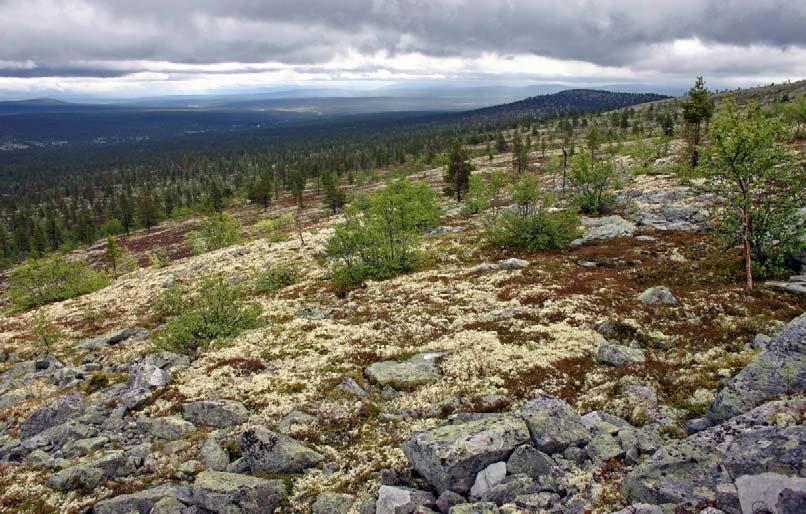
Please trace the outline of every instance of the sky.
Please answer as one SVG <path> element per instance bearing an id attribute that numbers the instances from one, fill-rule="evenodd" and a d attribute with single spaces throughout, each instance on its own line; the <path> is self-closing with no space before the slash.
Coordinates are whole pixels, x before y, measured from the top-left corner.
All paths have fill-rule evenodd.
<path id="1" fill-rule="evenodd" d="M 806 1 L 800 0 L 527 0 L 0 0 L 0 98 L 67 97 L 79 96 L 121 98 L 182 94 L 214 94 L 288 87 L 343 88 L 361 90 L 403 85 L 495 85 L 564 84 L 568 85 L 629 84 L 686 88 L 700 74 L 713 87 L 747 86 L 806 78 Z"/>

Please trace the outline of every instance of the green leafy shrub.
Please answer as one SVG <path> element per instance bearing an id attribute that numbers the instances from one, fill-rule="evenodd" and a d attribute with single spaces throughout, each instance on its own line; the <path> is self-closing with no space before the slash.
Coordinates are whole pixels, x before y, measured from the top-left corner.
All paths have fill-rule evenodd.
<path id="1" fill-rule="evenodd" d="M 33 330 L 39 345 L 45 350 L 45 354 L 49 356 L 52 345 L 58 341 L 63 335 L 62 331 L 50 320 L 45 312 L 40 310 L 33 315 L 32 320 Z"/>
<path id="2" fill-rule="evenodd" d="M 615 202 L 614 196 L 607 191 L 616 185 L 616 170 L 612 161 L 599 159 L 593 161 L 587 153 L 581 153 L 574 156 L 569 177 L 570 184 L 575 193 L 575 200 L 580 211 L 584 213 L 601 215 L 612 212 Z"/>
<path id="3" fill-rule="evenodd" d="M 436 227 L 442 213 L 436 203 L 434 191 L 427 185 L 402 179 L 391 183 L 381 191 L 359 198 L 347 212 L 347 222 L 336 227 L 334 236 L 326 242 L 326 253 L 337 262 L 333 272 L 333 285 L 336 290 L 344 290 L 359 284 L 366 279 L 383 279 L 415 269 L 422 261 L 422 256 L 417 249 L 418 243 L 426 229 Z"/>
<path id="4" fill-rule="evenodd" d="M 8 280 L 9 284 L 8 294 L 14 307 L 18 309 L 25 309 L 53 302 L 72 298 L 101 289 L 109 284 L 109 280 L 106 275 L 89 267 L 85 262 L 77 261 L 69 261 L 59 255 L 30 261 L 19 266 L 10 272 Z"/>
<path id="5" fill-rule="evenodd" d="M 163 328 L 155 337 L 155 342 L 159 347 L 183 353 L 191 353 L 205 347 L 213 340 L 234 336 L 245 330 L 257 327 L 261 310 L 259 306 L 244 303 L 240 298 L 240 289 L 230 285 L 220 276 L 202 280 L 197 294 L 193 296 L 182 295 L 182 305 L 178 307 L 172 302 L 171 306 L 177 314 L 168 318 Z"/>
<path id="6" fill-rule="evenodd" d="M 578 237 L 580 221 L 577 215 L 571 211 L 552 211 L 552 198 L 540 192 L 536 179 L 532 176 L 526 176 L 514 186 L 513 199 L 516 209 L 503 212 L 487 225 L 487 238 L 493 246 L 515 250 L 533 252 L 566 248 L 570 242 Z"/>
<path id="7" fill-rule="evenodd" d="M 150 262 L 151 267 L 156 269 L 164 267 L 170 264 L 171 260 L 170 256 L 165 248 L 160 248 L 155 251 L 148 254 L 149 264 Z"/>
<path id="8" fill-rule="evenodd" d="M 488 196 L 487 188 L 482 177 L 478 175 L 472 175 L 469 179 L 469 184 L 464 203 L 461 210 L 462 214 L 467 215 L 479 214 L 487 208 L 490 202 Z"/>
<path id="9" fill-rule="evenodd" d="M 264 238 L 271 242 L 281 242 L 290 239 L 288 232 L 294 224 L 294 217 L 289 215 L 285 215 L 277 218 L 261 220 L 253 225 L 250 230 L 254 237 Z"/>
<path id="10" fill-rule="evenodd" d="M 199 254 L 215 250 L 236 244 L 241 241 L 242 233 L 241 223 L 234 217 L 226 213 L 219 214 L 210 216 L 201 222 L 201 230 L 192 232 L 189 236 L 190 243 L 194 253 Z"/>
<path id="11" fill-rule="evenodd" d="M 272 266 L 265 270 L 259 271 L 253 278 L 253 284 L 252 288 L 255 293 L 262 293 L 273 292 L 294 284 L 298 282 L 299 278 L 299 273 L 297 269 L 289 266 L 281 265 Z"/>

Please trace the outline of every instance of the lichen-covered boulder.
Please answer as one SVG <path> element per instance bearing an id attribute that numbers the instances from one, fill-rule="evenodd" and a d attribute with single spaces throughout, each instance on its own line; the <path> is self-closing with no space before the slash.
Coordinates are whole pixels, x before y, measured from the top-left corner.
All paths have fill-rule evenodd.
<path id="1" fill-rule="evenodd" d="M 263 427 L 256 427 L 243 432 L 238 438 L 238 444 L 249 469 L 254 473 L 262 472 L 275 473 L 297 473 L 317 465 L 324 460 L 324 456 L 309 448 L 293 438 L 273 432 Z"/>
<path id="2" fill-rule="evenodd" d="M 439 352 L 419 353 L 404 361 L 384 361 L 371 364 L 364 372 L 368 380 L 383 386 L 390 386 L 397 390 L 410 391 L 420 386 L 431 383 L 439 379 L 443 375 L 437 363 L 444 354 Z"/>
<path id="3" fill-rule="evenodd" d="M 678 305 L 678 300 L 667 286 L 656 286 L 647 289 L 641 293 L 638 297 L 639 302 L 649 305 L 657 305 L 661 304 L 672 305 Z"/>
<path id="4" fill-rule="evenodd" d="M 623 482 L 623 494 L 633 502 L 656 504 L 677 504 L 687 502 L 716 501 L 719 509 L 719 490 L 721 486 L 733 485 L 733 477 L 758 474 L 772 469 L 787 476 L 799 476 L 806 472 L 806 431 L 795 423 L 791 426 L 778 424 L 775 420 L 790 419 L 797 420 L 806 407 L 806 400 L 798 399 L 767 403 L 731 420 L 678 441 L 668 443 L 627 475 Z"/>
<path id="5" fill-rule="evenodd" d="M 626 220 L 619 216 L 614 215 L 600 218 L 587 218 L 583 217 L 582 221 L 584 228 L 584 232 L 582 237 L 571 242 L 571 246 L 578 246 L 595 241 L 606 240 L 618 237 L 630 236 L 634 234 L 637 229 L 636 225 Z"/>
<path id="6" fill-rule="evenodd" d="M 49 428 L 56 426 L 81 415 L 85 407 L 85 401 L 80 393 L 72 393 L 61 397 L 33 412 L 30 417 L 21 424 L 19 430 L 19 435 L 20 439 L 27 439 Z"/>
<path id="7" fill-rule="evenodd" d="M 520 417 L 512 415 L 497 415 L 459 424 L 442 426 L 429 430 L 412 434 L 403 446 L 403 451 L 413 467 L 439 491 L 451 490 L 465 495 L 474 483 L 477 473 L 492 463 L 507 460 L 515 448 L 529 441 L 529 429 Z"/>
<path id="8" fill-rule="evenodd" d="M 529 429 L 533 446 L 539 450 L 549 455 L 560 452 L 569 447 L 582 447 L 590 440 L 591 436 L 590 432 L 574 409 L 561 399 L 548 396 L 541 396 L 526 403 L 519 412 Z"/>
<path id="9" fill-rule="evenodd" d="M 247 421 L 249 414 L 247 409 L 241 402 L 230 400 L 202 400 L 182 404 L 182 417 L 190 422 L 219 428 L 241 424 Z"/>
<path id="10" fill-rule="evenodd" d="M 748 410 L 765 398 L 774 397 L 789 393 L 798 393 L 806 391 L 806 313 L 791 322 L 764 346 L 764 351 L 734 377 L 729 382 L 719 393 L 705 415 L 713 423 L 718 423 Z"/>
<path id="11" fill-rule="evenodd" d="M 351 495 L 328 492 L 323 492 L 318 495 L 312 509 L 312 514 L 347 514 L 353 505 L 354 499 Z"/>
<path id="12" fill-rule="evenodd" d="M 220 514 L 271 514 L 279 506 L 286 494 L 285 486 L 281 480 L 274 479 L 270 480 L 239 474 L 210 471 L 204 471 L 197 476 L 192 488 L 193 502 L 195 506 Z"/>
<path id="13" fill-rule="evenodd" d="M 597 353 L 597 360 L 602 363 L 617 367 L 645 362 L 645 355 L 643 350 L 615 344 L 607 343 L 601 345 Z"/>
<path id="14" fill-rule="evenodd" d="M 115 514 L 135 512 L 143 514 L 148 514 L 157 503 L 166 498 L 182 498 L 190 500 L 190 492 L 189 488 L 169 484 L 156 486 L 142 491 L 129 494 L 120 495 L 100 502 L 95 505 L 93 509 L 94 514 Z"/>
<path id="15" fill-rule="evenodd" d="M 376 514 L 396 514 L 402 512 L 411 512 L 418 507 L 423 506 L 435 505 L 435 499 L 433 494 L 425 491 L 404 487 L 383 485 L 379 488 L 378 498 L 376 502 Z"/>

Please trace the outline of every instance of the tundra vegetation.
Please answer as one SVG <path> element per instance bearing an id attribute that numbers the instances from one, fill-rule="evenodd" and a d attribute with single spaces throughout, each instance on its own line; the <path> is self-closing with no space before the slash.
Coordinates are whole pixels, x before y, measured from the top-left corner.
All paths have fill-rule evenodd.
<path id="1" fill-rule="evenodd" d="M 605 514 L 644 502 L 698 514 L 707 506 L 730 508 L 735 478 L 719 466 L 741 469 L 757 479 L 797 477 L 802 448 L 804 291 L 803 150 L 795 110 L 806 84 L 737 91 L 735 97 L 706 93 L 702 82 L 684 99 L 668 99 L 601 112 L 571 112 L 559 117 L 529 117 L 357 139 L 341 133 L 330 142 L 281 143 L 285 160 L 259 152 L 172 163 L 165 181 L 155 176 L 148 194 L 160 207 L 153 217 L 139 207 L 143 185 L 99 187 L 94 197 L 63 206 L 86 232 L 79 241 L 44 202 L 27 226 L 14 220 L 6 297 L 10 302 L 0 322 L 0 508 L 16 512 L 160 512 L 248 505 L 256 496 L 281 513 L 444 510 L 452 502 L 471 502 L 453 512 L 583 509 Z M 688 101 L 714 113 L 700 119 L 697 168 L 691 168 L 693 117 L 684 115 Z M 93 223 L 94 214 L 110 212 L 119 223 Z"/>

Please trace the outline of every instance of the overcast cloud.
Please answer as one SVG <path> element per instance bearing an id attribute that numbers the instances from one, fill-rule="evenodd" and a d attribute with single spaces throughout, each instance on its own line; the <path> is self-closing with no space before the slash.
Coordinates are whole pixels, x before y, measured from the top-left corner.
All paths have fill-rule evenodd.
<path id="1" fill-rule="evenodd" d="M 676 0 L 672 1 L 604 0 L 523 1 L 421 0 L 0 0 L 0 94 L 52 91 L 121 96 L 185 92 L 189 93 L 292 84 L 365 84 L 423 80 L 456 80 L 476 82 L 628 82 L 651 83 L 686 82 L 699 73 L 716 83 L 742 85 L 806 77 L 806 2 L 777 0 Z"/>

